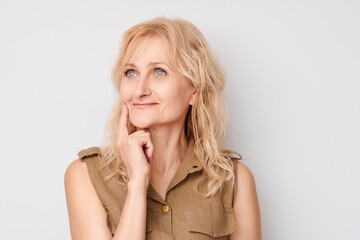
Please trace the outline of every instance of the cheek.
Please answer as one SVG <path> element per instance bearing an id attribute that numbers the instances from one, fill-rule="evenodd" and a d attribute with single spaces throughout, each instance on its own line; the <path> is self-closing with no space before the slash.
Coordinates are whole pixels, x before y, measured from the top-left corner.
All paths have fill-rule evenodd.
<path id="1" fill-rule="evenodd" d="M 121 81 L 120 86 L 120 93 L 121 99 L 125 101 L 126 102 L 128 102 L 131 98 L 130 89 L 131 91 L 129 84 L 128 85 L 125 81 Z"/>
<path id="2" fill-rule="evenodd" d="M 186 102 L 188 97 L 187 94 L 186 89 L 183 87 L 185 86 L 172 86 L 170 89 L 169 87 L 167 91 L 164 91 L 164 95 L 162 96 L 166 96 L 167 101 L 169 104 L 170 105 L 174 107 L 181 107 L 187 105 Z"/>

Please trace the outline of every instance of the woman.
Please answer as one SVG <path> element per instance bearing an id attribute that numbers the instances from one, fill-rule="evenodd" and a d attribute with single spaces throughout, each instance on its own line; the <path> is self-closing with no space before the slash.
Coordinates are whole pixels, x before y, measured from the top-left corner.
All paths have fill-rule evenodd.
<path id="1" fill-rule="evenodd" d="M 135 25 L 124 33 L 122 45 L 113 73 L 113 84 L 119 94 L 108 127 L 109 133 L 102 147 L 91 147 L 78 152 L 79 158 L 71 163 L 65 172 L 65 187 L 72 240 L 127 239 L 255 239 L 261 239 L 259 207 L 253 175 L 248 168 L 239 162 L 232 152 L 224 148 L 224 135 L 227 112 L 225 104 L 221 96 L 225 86 L 224 72 L 210 51 L 207 43 L 200 31 L 192 24 L 182 19 L 157 18 Z"/>

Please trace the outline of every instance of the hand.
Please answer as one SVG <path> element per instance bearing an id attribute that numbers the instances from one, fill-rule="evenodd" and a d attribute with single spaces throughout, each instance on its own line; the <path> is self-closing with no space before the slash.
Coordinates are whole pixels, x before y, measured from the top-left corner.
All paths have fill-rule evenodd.
<path id="1" fill-rule="evenodd" d="M 150 164 L 152 159 L 153 153 L 154 148 L 148 130 L 139 130 L 129 135 L 127 127 L 129 111 L 125 103 L 124 102 L 121 111 L 121 115 L 119 121 L 117 142 L 116 145 L 116 149 L 119 155 L 124 162 L 128 175 L 130 181 L 139 181 L 143 183 L 144 179 L 147 184 L 150 182 Z"/>

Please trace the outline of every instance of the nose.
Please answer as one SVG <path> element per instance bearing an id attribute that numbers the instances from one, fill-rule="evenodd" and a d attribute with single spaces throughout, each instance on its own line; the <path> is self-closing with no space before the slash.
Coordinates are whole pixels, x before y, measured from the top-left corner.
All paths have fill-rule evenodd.
<path id="1" fill-rule="evenodd" d="M 136 88 L 135 93 L 137 98 L 140 98 L 144 96 L 148 96 L 152 93 L 149 81 L 151 79 L 149 79 L 145 76 L 143 77 L 141 77 Z"/>

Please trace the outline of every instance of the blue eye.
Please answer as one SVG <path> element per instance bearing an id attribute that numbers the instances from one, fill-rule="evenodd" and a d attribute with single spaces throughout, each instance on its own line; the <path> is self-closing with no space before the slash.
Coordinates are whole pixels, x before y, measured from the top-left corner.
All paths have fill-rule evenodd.
<path id="1" fill-rule="evenodd" d="M 126 70 L 124 73 L 126 77 L 134 77 L 135 76 L 135 72 L 133 70 L 129 69 L 130 70 Z"/>
<path id="2" fill-rule="evenodd" d="M 166 73 L 166 71 L 160 68 L 156 68 L 155 70 L 156 72 L 156 76 L 164 76 Z"/>
<path id="3" fill-rule="evenodd" d="M 157 77 L 160 77 L 166 75 L 166 71 L 160 68 L 155 68 L 155 73 Z M 135 71 L 131 69 L 127 69 L 129 70 L 124 71 L 124 75 L 127 77 L 133 78 L 131 77 L 136 77 Z"/>

